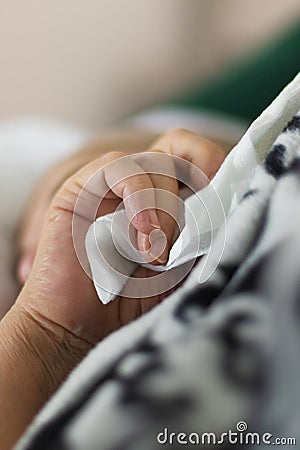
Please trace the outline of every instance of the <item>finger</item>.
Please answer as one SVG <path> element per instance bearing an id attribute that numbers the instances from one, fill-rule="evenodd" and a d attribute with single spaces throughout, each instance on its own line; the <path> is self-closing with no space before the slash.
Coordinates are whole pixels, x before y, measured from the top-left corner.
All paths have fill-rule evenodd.
<path id="1" fill-rule="evenodd" d="M 152 264 L 164 264 L 167 262 L 170 248 L 172 245 L 178 213 L 178 184 L 176 179 L 175 166 L 174 168 L 173 158 L 166 154 L 159 151 L 135 155 L 134 158 L 149 176 L 154 188 L 156 209 L 161 227 L 161 231 L 155 231 L 150 235 L 151 251 L 153 258 Z M 144 242 L 148 240 L 142 233 L 138 233 L 138 245 L 139 249 L 143 248 Z"/>
<path id="2" fill-rule="evenodd" d="M 155 208 L 155 197 L 151 180 L 141 167 L 129 157 L 120 152 L 113 152 L 94 161 L 78 172 L 66 182 L 55 198 L 55 209 L 67 211 L 86 221 L 85 227 L 81 227 L 83 231 L 88 228 L 89 224 L 100 214 L 109 212 L 106 205 L 108 200 L 116 205 L 113 201 L 123 199 L 126 212 L 131 223 L 139 232 L 148 235 L 154 230 L 160 228 L 159 220 Z"/>
<path id="3" fill-rule="evenodd" d="M 114 194 L 123 200 L 126 212 L 130 222 L 134 226 L 138 232 L 148 235 L 155 229 L 159 229 L 160 225 L 156 210 L 155 195 L 151 179 L 141 166 L 134 161 L 131 156 L 120 158 L 116 158 L 113 163 L 104 167 L 104 176 L 108 186 Z"/>
<path id="4" fill-rule="evenodd" d="M 17 277 L 22 285 L 28 277 L 31 270 L 37 249 L 46 215 L 52 200 L 55 194 L 58 189 L 68 177 L 92 159 L 92 155 L 87 152 L 83 152 L 75 154 L 60 162 L 50 169 L 40 180 L 36 186 L 25 208 L 19 228 L 17 231 L 18 243 L 18 254 Z"/>
<path id="5" fill-rule="evenodd" d="M 187 130 L 181 129 L 176 129 L 167 133 L 157 140 L 151 147 L 151 149 L 158 149 L 167 153 L 183 159 L 183 164 L 176 157 L 176 167 L 179 172 L 179 178 L 186 178 L 187 174 L 182 172 L 186 172 L 187 167 L 189 172 L 188 176 L 192 184 L 193 189 L 198 190 L 204 187 L 214 176 L 219 168 L 225 157 L 224 151 L 216 144 L 201 136 Z M 190 164 L 184 164 L 185 161 Z"/>
<path id="6" fill-rule="evenodd" d="M 101 208 L 100 202 L 108 200 L 118 200 L 127 198 L 128 196 L 141 189 L 149 189 L 153 188 L 152 184 L 149 178 L 138 165 L 130 161 L 130 157 L 120 152 L 111 152 L 93 161 L 85 166 L 66 181 L 55 197 L 53 208 L 61 210 L 79 215 L 88 222 L 92 222 L 96 218 L 99 207 Z M 141 208 L 137 205 L 129 203 L 128 208 L 128 213 L 132 219 Z M 148 202 L 151 208 L 155 208 L 155 201 L 153 193 Z M 150 232 L 152 228 L 147 224 L 145 227 Z M 158 220 L 154 213 L 153 221 Z"/>
<path id="7" fill-rule="evenodd" d="M 81 188 L 80 197 L 85 201 L 78 209 L 78 203 L 75 212 L 81 216 L 91 219 L 96 214 L 86 209 L 92 206 L 93 199 L 101 197 L 112 200 L 117 197 L 123 199 L 125 208 L 130 222 L 138 232 L 138 249 L 143 253 L 146 260 L 150 262 L 155 261 L 161 265 L 160 256 L 164 250 L 164 262 L 166 261 L 175 226 L 174 219 L 167 217 L 166 213 L 160 213 L 167 233 L 167 237 L 160 232 L 161 225 L 156 208 L 156 196 L 151 178 L 133 157 L 125 156 L 119 152 L 114 152 L 95 162 L 82 173 L 78 175 L 76 185 L 71 189 L 74 195 Z M 157 175 L 155 180 L 162 180 L 156 185 L 164 191 L 178 193 L 173 167 L 171 174 L 173 178 Z M 151 164 L 147 168 L 163 174 L 170 172 L 170 158 L 162 153 L 159 158 L 165 161 L 155 165 Z M 167 242 L 161 250 L 163 238 Z M 88 182 L 83 186 L 84 179 L 88 178 Z M 89 176 L 94 171 L 93 177 Z M 172 216 L 176 217 L 176 211 Z M 100 169 L 96 170 L 100 164 Z M 166 208 L 161 207 L 164 211 Z"/>

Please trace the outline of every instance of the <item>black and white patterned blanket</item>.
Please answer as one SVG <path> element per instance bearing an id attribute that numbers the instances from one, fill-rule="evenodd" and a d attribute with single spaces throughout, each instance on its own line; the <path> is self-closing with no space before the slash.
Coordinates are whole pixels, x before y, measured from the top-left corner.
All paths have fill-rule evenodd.
<path id="1" fill-rule="evenodd" d="M 263 162 L 255 171 L 249 187 L 239 204 L 229 216 L 226 226 L 226 243 L 222 258 L 211 278 L 201 286 L 188 282 L 179 291 L 142 318 L 109 337 L 91 353 L 39 416 L 17 449 L 26 450 L 152 450 L 162 448 L 257 448 L 263 449 L 273 443 L 278 448 L 300 448 L 300 157 L 300 114 L 296 114 L 273 143 Z"/>

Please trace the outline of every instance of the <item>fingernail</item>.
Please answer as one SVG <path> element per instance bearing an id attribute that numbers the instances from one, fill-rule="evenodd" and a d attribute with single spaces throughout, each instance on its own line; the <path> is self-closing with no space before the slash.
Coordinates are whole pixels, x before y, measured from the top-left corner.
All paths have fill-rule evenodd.
<path id="1" fill-rule="evenodd" d="M 156 229 L 160 229 L 162 228 L 158 225 L 151 223 L 150 222 L 151 227 Z"/>
<path id="2" fill-rule="evenodd" d="M 139 246 L 139 250 L 143 252 L 148 252 L 151 246 L 149 239 L 149 235 L 142 233 L 140 233 L 139 236 L 138 242 Z"/>
<path id="3" fill-rule="evenodd" d="M 161 229 L 160 223 L 155 209 L 150 209 L 149 212 L 150 225 L 154 228 L 157 229 Z"/>
<path id="4" fill-rule="evenodd" d="M 165 234 L 160 230 L 155 230 L 150 233 L 149 237 L 151 245 L 151 250 L 150 248 L 149 254 L 153 261 L 152 262 L 158 261 L 161 264 L 165 264 L 167 261 L 168 256 L 167 247 L 167 240 Z"/>
<path id="5" fill-rule="evenodd" d="M 163 265 L 164 264 L 167 262 L 168 258 L 163 259 L 155 257 L 155 255 L 153 255 L 150 251 L 149 253 L 150 255 L 154 262 L 155 261 L 156 261 Z"/>

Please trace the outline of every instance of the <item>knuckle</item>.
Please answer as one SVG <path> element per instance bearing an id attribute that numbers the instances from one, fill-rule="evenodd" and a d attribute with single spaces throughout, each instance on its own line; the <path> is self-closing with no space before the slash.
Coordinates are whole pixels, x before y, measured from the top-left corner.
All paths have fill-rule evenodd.
<path id="1" fill-rule="evenodd" d="M 134 175 L 128 178 L 128 180 L 125 180 L 132 186 L 134 186 L 134 189 L 137 190 L 142 190 L 152 188 L 152 185 L 150 181 L 149 176 L 145 173 L 146 174 Z"/>
<path id="2" fill-rule="evenodd" d="M 169 136 L 172 138 L 177 138 L 175 139 L 182 138 L 183 138 L 187 136 L 192 134 L 192 132 L 184 128 L 176 128 L 172 129 L 167 132 L 167 136 Z"/>
<path id="3" fill-rule="evenodd" d="M 123 190 L 123 194 L 124 198 L 126 198 L 131 195 L 140 191 L 152 189 L 153 187 L 147 174 L 143 174 L 145 175 L 132 175 L 128 177 L 122 182 Z"/>
<path id="4" fill-rule="evenodd" d="M 123 157 L 125 156 L 125 153 L 120 151 L 110 151 L 106 153 L 103 158 L 105 161 L 106 162 L 112 161 Z"/>

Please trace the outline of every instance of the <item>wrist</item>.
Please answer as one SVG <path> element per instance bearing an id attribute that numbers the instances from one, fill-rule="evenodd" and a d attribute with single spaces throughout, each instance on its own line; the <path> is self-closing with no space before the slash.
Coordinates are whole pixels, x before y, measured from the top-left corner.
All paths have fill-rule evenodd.
<path id="1" fill-rule="evenodd" d="M 64 380 L 69 373 L 82 359 L 91 348 L 91 344 L 75 335 L 61 325 L 54 322 L 25 304 L 17 302 L 8 314 L 8 330 L 11 330 L 14 335 L 13 343 L 13 349 L 21 354 L 24 360 L 26 359 L 28 367 L 32 375 L 40 389 L 42 397 L 46 399 L 55 391 Z"/>
<path id="2" fill-rule="evenodd" d="M 42 406 L 65 379 L 70 372 L 89 350 L 88 345 L 59 326 L 23 307 L 15 304 L 0 323 L 0 357 L 1 361 L 0 372 L 0 448 L 9 448 L 13 445 Z"/>

